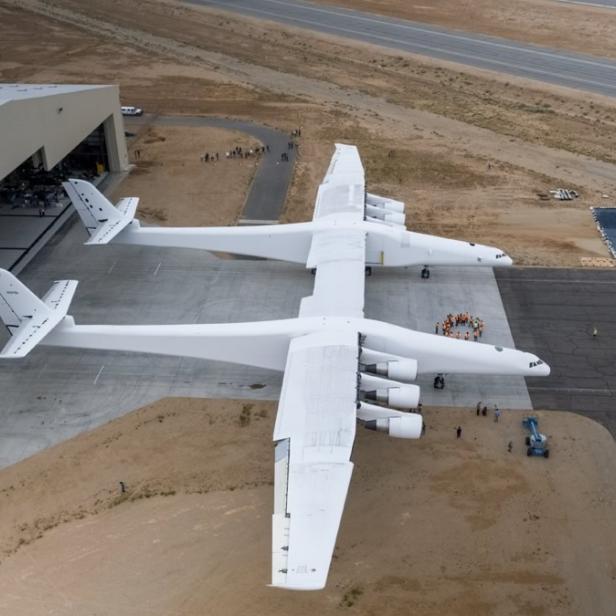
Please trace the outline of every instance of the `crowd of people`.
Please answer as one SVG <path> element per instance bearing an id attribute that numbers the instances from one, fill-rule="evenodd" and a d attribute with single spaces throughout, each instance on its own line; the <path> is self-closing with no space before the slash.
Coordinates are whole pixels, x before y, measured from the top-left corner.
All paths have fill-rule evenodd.
<path id="1" fill-rule="evenodd" d="M 436 321 L 435 328 L 435 334 L 441 333 L 445 336 L 452 337 L 459 339 L 470 340 L 471 332 L 474 341 L 478 341 L 482 336 L 485 325 L 483 320 L 476 316 L 472 315 L 468 312 L 454 314 L 448 314 L 442 323 Z M 463 334 L 460 328 L 465 328 Z"/>
<path id="2" fill-rule="evenodd" d="M 255 146 L 248 148 L 244 148 L 241 146 L 237 146 L 231 150 L 225 152 L 225 159 L 244 159 L 264 154 L 270 151 L 269 144 Z M 206 163 L 219 161 L 220 157 L 219 152 L 206 152 L 201 156 L 200 161 Z"/>
<path id="3" fill-rule="evenodd" d="M 266 144 L 247 148 L 238 145 L 232 149 L 224 153 L 226 159 L 244 159 L 265 154 L 270 152 L 270 146 Z M 298 145 L 296 138 L 301 137 L 301 129 L 297 128 L 292 130 L 289 134 L 291 138 L 287 144 L 287 150 L 298 150 Z M 216 162 L 220 160 L 219 152 L 205 152 L 200 158 L 202 163 Z M 287 152 L 282 152 L 279 159 L 284 162 L 289 161 L 289 156 Z"/>

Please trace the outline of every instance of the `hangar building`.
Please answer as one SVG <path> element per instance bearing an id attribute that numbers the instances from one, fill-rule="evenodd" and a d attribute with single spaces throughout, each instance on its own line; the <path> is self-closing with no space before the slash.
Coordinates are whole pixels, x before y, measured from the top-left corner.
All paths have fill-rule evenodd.
<path id="1" fill-rule="evenodd" d="M 0 84 L 0 266 L 18 272 L 71 215 L 72 211 L 61 187 L 61 182 L 68 177 L 76 177 L 99 183 L 111 174 L 126 172 L 129 166 L 118 87 L 113 85 L 62 85 Z"/>

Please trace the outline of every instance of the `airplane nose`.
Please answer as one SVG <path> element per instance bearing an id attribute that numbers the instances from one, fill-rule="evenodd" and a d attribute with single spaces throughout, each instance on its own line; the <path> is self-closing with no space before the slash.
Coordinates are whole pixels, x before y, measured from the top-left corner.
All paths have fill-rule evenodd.
<path id="1" fill-rule="evenodd" d="M 541 366 L 538 367 L 540 368 L 539 375 L 542 376 L 549 376 L 551 372 L 551 368 L 548 364 L 544 362 Z"/>

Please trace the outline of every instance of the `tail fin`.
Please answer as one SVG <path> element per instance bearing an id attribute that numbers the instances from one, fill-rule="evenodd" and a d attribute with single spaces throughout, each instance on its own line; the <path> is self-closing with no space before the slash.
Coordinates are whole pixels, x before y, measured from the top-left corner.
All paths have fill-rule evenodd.
<path id="1" fill-rule="evenodd" d="M 138 198 L 132 198 L 122 199 L 115 208 L 111 203 L 95 186 L 88 182 L 76 179 L 70 179 L 62 184 L 79 215 L 90 237 L 84 244 L 107 244 L 115 237 L 133 220 L 139 200 Z"/>
<path id="2" fill-rule="evenodd" d="M 22 283 L 8 271 L 0 269 L 0 318 L 4 323 L 12 337 L 0 352 L 0 357 L 24 357 L 54 329 L 63 319 L 66 315 L 78 283 L 73 280 L 56 281 L 44 297 L 40 299 L 35 295 Z"/>

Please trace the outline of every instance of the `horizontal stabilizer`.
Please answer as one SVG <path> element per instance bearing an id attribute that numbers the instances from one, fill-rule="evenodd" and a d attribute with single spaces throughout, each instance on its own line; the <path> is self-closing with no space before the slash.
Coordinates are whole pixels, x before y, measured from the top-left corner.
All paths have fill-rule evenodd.
<path id="1" fill-rule="evenodd" d="M 139 202 L 138 198 L 126 198 L 121 200 L 116 208 L 93 184 L 82 180 L 72 179 L 63 183 L 65 189 L 80 217 L 90 237 L 84 244 L 89 245 L 100 245 L 110 243 L 133 219 Z"/>
<path id="2" fill-rule="evenodd" d="M 0 269 L 0 317 L 12 336 L 0 353 L 0 357 L 24 357 L 52 331 L 63 319 L 66 315 L 77 286 L 77 281 L 71 280 L 56 281 L 42 300 L 35 295 L 22 283 L 8 271 Z"/>

